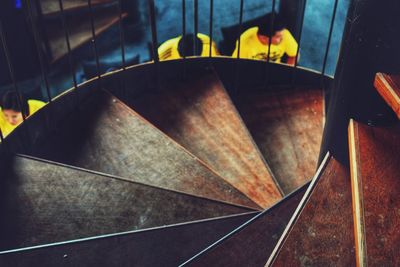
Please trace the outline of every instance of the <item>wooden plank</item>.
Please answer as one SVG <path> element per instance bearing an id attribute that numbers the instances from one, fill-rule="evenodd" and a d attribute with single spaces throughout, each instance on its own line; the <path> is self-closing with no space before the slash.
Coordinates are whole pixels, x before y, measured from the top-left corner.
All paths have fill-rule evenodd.
<path id="1" fill-rule="evenodd" d="M 222 179 L 202 162 L 143 118 L 114 97 L 104 91 L 97 91 L 81 104 L 79 109 L 66 120 L 60 123 L 57 133 L 50 133 L 48 138 L 43 143 L 39 143 L 33 154 L 39 157 L 122 177 L 138 182 L 208 198 L 258 208 L 255 203 Z"/>
<path id="2" fill-rule="evenodd" d="M 352 213 L 351 184 L 349 170 L 331 157 L 327 162 L 326 166 L 313 180 L 309 190 L 303 197 L 302 201 L 280 239 L 269 259 L 266 266 L 356 266 L 354 242 Z"/>
<path id="3" fill-rule="evenodd" d="M 254 93 L 238 96 L 236 102 L 238 109 L 261 151 L 266 159 L 270 167 L 281 187 L 286 194 L 291 192 L 311 179 L 316 170 L 320 146 L 322 138 L 324 117 L 323 104 L 323 97 L 322 90 L 316 89 L 300 89 L 293 91 L 289 91 L 277 93 Z"/>
<path id="4" fill-rule="evenodd" d="M 88 13 L 80 18 L 76 18 L 76 16 L 67 16 L 66 18 L 71 49 L 74 50 L 91 41 L 92 39 L 92 33 L 91 29 L 90 18 Z M 52 54 L 53 63 L 65 56 L 68 52 L 66 39 L 64 31 L 59 23 L 54 22 L 46 24 L 46 29 Z M 101 34 L 119 21 L 119 16 L 118 9 L 115 5 L 109 8 L 94 10 L 94 19 L 96 36 Z M 123 13 L 122 16 L 124 19 L 127 15 L 127 13 Z"/>
<path id="5" fill-rule="evenodd" d="M 303 186 L 291 194 L 269 209 L 268 209 L 219 241 L 186 262 L 182 265 L 189 266 L 263 266 L 268 259 L 279 238 L 307 188 L 307 186 Z"/>
<path id="6" fill-rule="evenodd" d="M 2 169 L 3 179 L 1 201 L 2 218 L 0 232 L 0 250 L 4 250 L 44 244 L 118 232 L 129 231 L 196 220 L 212 218 L 252 211 L 245 208 L 207 199 L 153 187 L 124 180 L 100 175 L 78 169 L 23 157 L 17 157 L 10 161 L 6 170 Z"/>
<path id="7" fill-rule="evenodd" d="M 199 221 L 163 227 L 155 228 L 148 230 L 123 233 L 103 237 L 46 246 L 42 247 L 4 253 L 0 253 L 0 266 L 52 266 L 146 266 L 176 266 L 184 260 L 198 251 L 203 247 L 215 241 L 241 224 L 255 216 L 258 212 L 249 213 Z"/>
<path id="8" fill-rule="evenodd" d="M 349 139 L 354 141 L 350 143 L 351 158 L 352 166 L 353 192 L 357 189 L 358 193 L 353 195 L 354 210 L 355 216 L 356 240 L 359 240 L 357 248 L 357 252 L 360 266 L 400 266 L 400 255 L 398 249 L 400 245 L 400 237 L 398 233 L 400 226 L 400 208 L 399 191 L 400 185 L 399 174 L 400 158 L 399 154 L 400 146 L 400 125 L 389 127 L 371 127 L 351 120 L 349 135 Z"/>
<path id="9" fill-rule="evenodd" d="M 379 93 L 390 107 L 391 107 L 396 114 L 399 119 L 400 119 L 400 75 L 390 75 L 382 73 L 377 73 L 375 77 L 375 81 L 374 83 L 375 87 Z"/>
<path id="10" fill-rule="evenodd" d="M 358 132 L 358 128 L 354 121 L 350 120 L 348 132 L 349 150 L 350 165 L 351 175 L 352 193 L 353 213 L 354 227 L 354 231 L 356 250 L 356 259 L 357 265 L 362 267 L 367 266 L 365 235 L 364 211 L 363 204 L 362 186 L 360 178 L 360 173 L 359 166 L 356 159 L 359 147 Z"/>
<path id="11" fill-rule="evenodd" d="M 230 98 L 216 74 L 212 72 L 188 78 L 187 82 L 175 82 L 162 92 L 150 93 L 139 98 L 131 99 L 124 98 L 128 105 L 143 116 L 176 141 L 202 160 L 218 173 L 223 178 L 258 204 L 265 208 L 271 206 L 281 198 L 281 194 L 273 177 L 265 163 L 263 158 L 242 121 Z"/>
<path id="12" fill-rule="evenodd" d="M 43 15 L 54 15 L 60 12 L 59 1 L 57 0 L 40 0 L 40 5 L 42 12 Z M 88 8 L 88 0 L 66 0 L 68 1 L 63 1 L 63 8 L 65 12 L 69 12 L 83 9 Z M 115 2 L 114 0 L 92 0 L 91 3 L 93 7 L 97 5 L 105 4 Z"/>

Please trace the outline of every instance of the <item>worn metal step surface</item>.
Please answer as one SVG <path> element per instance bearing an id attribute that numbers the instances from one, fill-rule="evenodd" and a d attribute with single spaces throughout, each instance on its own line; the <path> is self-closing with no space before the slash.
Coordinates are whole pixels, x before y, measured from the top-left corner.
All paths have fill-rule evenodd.
<path id="1" fill-rule="evenodd" d="M 183 266 L 262 266 L 264 265 L 295 210 L 307 188 L 306 184 L 273 206 L 247 222 L 231 233 L 188 260 L 181 265 Z"/>
<path id="2" fill-rule="evenodd" d="M 248 213 L 174 225 L 155 228 L 147 230 L 122 233 L 84 240 L 80 240 L 58 244 L 50 244 L 46 246 L 2 253 L 0 251 L 0 266 L 47 266 L 51 267 L 56 266 L 100 266 L 117 267 L 124 266 L 175 267 L 181 262 L 212 242 L 214 242 L 240 225 L 258 214 L 257 211 Z"/>
<path id="3" fill-rule="evenodd" d="M 243 194 L 222 179 L 201 161 L 156 128 L 136 113 L 105 91 L 97 91 L 81 104 L 80 109 L 59 125 L 58 131 L 50 134 L 45 142 L 38 144 L 37 149 L 32 154 L 39 157 L 80 167 L 126 178 L 130 180 L 199 196 L 228 202 L 251 207 L 258 208 L 256 204 Z"/>
<path id="4" fill-rule="evenodd" d="M 131 107 L 195 155 L 205 162 L 222 177 L 262 207 L 270 207 L 281 198 L 281 194 L 274 179 L 263 158 L 247 130 L 223 85 L 215 72 L 210 71 L 189 78 L 185 81 L 177 81 L 168 85 L 160 92 L 153 92 L 134 99 L 123 99 Z"/>
<path id="5" fill-rule="evenodd" d="M 400 177 L 399 173 L 400 159 L 400 126 L 384 127 L 371 127 L 352 120 L 349 125 L 349 145 L 351 170 L 353 193 L 353 201 L 357 255 L 357 262 L 359 266 L 400 266 L 400 256 L 399 252 L 400 240 L 399 232 L 400 226 L 400 202 L 399 198 L 400 186 Z"/>
<path id="6" fill-rule="evenodd" d="M 281 187 L 286 194 L 291 192 L 305 183 L 312 178 L 317 168 L 317 162 L 322 138 L 324 117 L 323 96 L 322 90 L 318 89 L 299 89 L 290 91 L 271 93 L 257 92 L 240 95 L 235 99 L 236 105 L 253 137 L 267 161 Z"/>
<path id="7" fill-rule="evenodd" d="M 355 255 L 354 230 L 353 230 L 351 186 L 349 169 L 338 162 L 332 157 L 325 156 L 325 159 L 292 217 L 278 243 L 265 266 L 356 266 Z"/>
<path id="8" fill-rule="evenodd" d="M 0 249 L 3 250 L 43 244 L 99 235 L 191 221 L 247 212 L 252 211 L 242 207 L 145 185 L 111 177 L 104 176 L 62 165 L 21 156 L 17 156 L 8 162 L 8 167 L 2 170 L 1 201 L 2 220 L 0 230 L 1 235 L 0 244 Z"/>
<path id="9" fill-rule="evenodd" d="M 69 38 L 71 49 L 74 50 L 82 46 L 82 45 L 90 43 L 93 38 L 90 17 L 89 13 L 78 16 L 66 16 L 66 26 L 69 33 Z M 68 54 L 68 49 L 64 30 L 60 20 L 56 20 L 45 24 L 45 29 L 48 40 L 52 58 L 52 62 L 59 60 Z M 112 5 L 103 9 L 93 9 L 93 17 L 96 36 L 98 36 L 114 25 L 120 20 L 118 5 Z M 126 17 L 128 13 L 122 13 L 122 18 Z"/>
<path id="10" fill-rule="evenodd" d="M 57 0 L 41 0 L 39 1 L 41 10 L 43 15 L 53 15 L 59 13 L 60 11 L 59 1 Z M 68 1 L 63 1 L 63 9 L 67 12 L 81 9 L 86 8 L 88 8 L 88 0 L 66 0 Z M 91 0 L 92 7 L 93 6 L 109 3 L 115 2 L 115 0 Z"/>
<path id="11" fill-rule="evenodd" d="M 375 77 L 375 81 L 374 84 L 376 88 L 379 93 L 390 107 L 391 107 L 396 114 L 399 119 L 400 119 L 400 75 L 390 75 L 383 73 L 377 73 Z"/>

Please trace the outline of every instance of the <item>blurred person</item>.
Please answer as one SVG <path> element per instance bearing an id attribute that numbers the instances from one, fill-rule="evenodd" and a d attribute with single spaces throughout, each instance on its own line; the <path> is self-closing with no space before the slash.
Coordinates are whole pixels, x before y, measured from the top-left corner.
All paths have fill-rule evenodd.
<path id="1" fill-rule="evenodd" d="M 36 100 L 28 100 L 21 95 L 13 91 L 7 91 L 3 96 L 0 103 L 0 128 L 4 138 L 11 133 L 19 124 L 23 122 L 23 117 L 27 118 L 36 112 L 46 104 L 42 101 Z"/>
<path id="2" fill-rule="evenodd" d="M 180 58 L 193 56 L 208 57 L 210 53 L 210 38 L 206 35 L 198 33 L 195 39 L 193 34 L 186 34 L 184 38 L 181 36 L 165 41 L 158 49 L 159 59 L 164 60 L 180 59 Z M 215 42 L 212 42 L 211 52 L 211 56 L 219 55 Z"/>
<path id="3" fill-rule="evenodd" d="M 269 53 L 270 61 L 278 63 L 282 63 L 282 59 L 286 54 L 287 58 L 286 63 L 290 65 L 294 65 L 298 48 L 298 44 L 289 30 L 286 29 L 282 20 L 278 14 L 275 14 L 272 30 L 270 26 L 268 26 L 270 19 L 268 17 L 264 20 L 258 26 L 247 29 L 241 36 L 240 49 L 240 58 L 243 58 L 259 60 L 267 60 L 268 58 L 269 43 L 271 42 L 270 51 Z M 238 51 L 238 40 L 236 43 L 236 47 L 231 57 L 237 57 Z"/>

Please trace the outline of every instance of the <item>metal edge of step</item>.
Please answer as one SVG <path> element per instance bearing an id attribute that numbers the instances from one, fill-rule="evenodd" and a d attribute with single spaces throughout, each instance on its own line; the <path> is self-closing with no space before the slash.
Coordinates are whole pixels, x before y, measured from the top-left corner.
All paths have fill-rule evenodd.
<path id="1" fill-rule="evenodd" d="M 269 258 L 264 267 L 270 267 L 273 263 L 278 255 L 286 240 L 288 235 L 298 219 L 309 200 L 317 184 L 329 163 L 331 156 L 329 151 L 325 156 L 312 180 L 311 181 L 304 195 L 294 213 L 278 241 Z"/>
<path id="2" fill-rule="evenodd" d="M 166 229 L 175 228 L 182 226 L 197 224 L 201 224 L 201 223 L 214 221 L 221 220 L 243 216 L 250 215 L 258 216 L 261 211 L 250 211 L 248 212 L 242 213 L 223 216 L 198 220 L 167 225 L 153 227 L 142 229 L 135 230 L 116 233 L 101 235 L 90 237 L 76 239 L 72 240 L 57 242 L 40 245 L 14 249 L 8 250 L 0 251 L 0 255 L 2 255 L 33 250 L 52 247 L 57 246 L 62 246 L 62 245 L 78 243 L 91 241 L 108 238 L 118 237 L 138 233 L 154 231 Z"/>
<path id="3" fill-rule="evenodd" d="M 53 165 L 66 168 L 77 171 L 85 172 L 90 174 L 97 175 L 121 181 L 140 185 L 148 187 L 166 191 L 178 194 L 214 202 L 246 209 L 253 211 L 260 211 L 254 208 L 242 205 L 209 198 L 195 195 L 184 192 L 178 190 L 174 190 L 147 184 L 130 180 L 126 178 L 97 171 L 87 169 L 79 167 L 58 162 L 53 161 L 24 154 L 16 154 L 15 156 L 44 163 Z"/>
<path id="4" fill-rule="evenodd" d="M 216 176 L 216 178 L 220 178 L 223 182 L 227 184 L 233 188 L 238 192 L 239 192 L 248 199 L 256 205 L 261 211 L 262 207 L 256 203 L 248 196 L 238 189 L 233 185 L 226 179 L 223 178 L 219 173 L 214 170 L 206 163 L 176 141 L 170 137 L 141 115 L 133 109 L 130 107 L 123 101 L 117 97 L 113 95 L 110 91 L 106 89 L 101 89 L 106 93 L 112 98 L 119 102 L 126 110 L 157 131 L 158 133 L 162 135 L 182 150 L 193 159 L 204 167 Z M 251 209 L 256 210 L 254 206 L 253 208 Z"/>

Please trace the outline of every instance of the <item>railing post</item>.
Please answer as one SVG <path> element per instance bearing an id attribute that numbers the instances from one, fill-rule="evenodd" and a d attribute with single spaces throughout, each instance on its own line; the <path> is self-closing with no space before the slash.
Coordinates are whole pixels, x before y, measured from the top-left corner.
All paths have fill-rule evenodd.
<path id="1" fill-rule="evenodd" d="M 335 0 L 332 16 L 330 26 L 327 42 L 326 50 L 325 51 L 323 63 L 323 67 L 321 72 L 322 80 L 322 85 L 324 81 L 324 77 L 326 69 L 327 62 L 330 46 L 332 36 L 334 25 L 335 20 L 337 11 L 338 4 L 338 0 Z"/>
<path id="2" fill-rule="evenodd" d="M 240 69 L 240 57 L 241 41 L 243 18 L 244 0 L 240 0 L 239 18 L 238 33 L 238 38 L 237 45 L 238 45 L 236 61 L 235 68 L 235 76 L 234 74 L 235 80 L 235 84 L 234 88 L 235 88 L 234 92 L 237 93 L 238 93 L 239 89 L 239 85 L 240 81 L 239 77 Z"/>
<path id="3" fill-rule="evenodd" d="M 120 39 L 121 47 L 122 66 L 122 69 L 125 70 L 126 68 L 126 59 L 125 40 L 125 35 L 123 27 L 122 6 L 122 0 L 118 0 L 118 4 L 119 20 Z"/>
<path id="4" fill-rule="evenodd" d="M 272 42 L 272 37 L 274 24 L 275 16 L 275 10 L 276 0 L 273 0 L 272 2 L 270 24 L 270 36 L 268 44 L 268 50 L 266 64 L 266 72 L 265 76 L 264 87 L 267 87 L 269 82 L 270 66 L 270 50 Z"/>
<path id="5" fill-rule="evenodd" d="M 88 4 L 90 16 L 91 31 L 92 37 L 93 50 L 95 57 L 96 67 L 97 73 L 98 83 L 99 89 L 101 86 L 101 80 L 100 65 L 98 52 L 96 38 L 96 33 L 94 21 L 94 14 L 92 4 L 92 0 L 88 0 Z"/>
<path id="6" fill-rule="evenodd" d="M 198 27 L 198 0 L 193 0 L 194 8 L 194 26 L 193 43 L 193 49 L 194 49 L 193 53 L 195 56 L 197 49 L 197 44 L 196 39 L 197 41 Z"/>
<path id="7" fill-rule="evenodd" d="M 186 38 L 186 0 L 182 0 L 182 40 L 185 40 Z M 184 81 L 186 78 L 186 55 L 185 52 L 182 56 L 183 64 L 183 75 L 182 77 Z M 182 43 L 183 49 L 184 52 L 186 47 L 186 46 L 185 42 Z"/>
<path id="8" fill-rule="evenodd" d="M 18 88 L 17 83 L 15 76 L 14 71 L 11 60 L 10 55 L 7 44 L 4 30 L 3 25 L 1 19 L 0 21 L 0 37 L 2 44 L 6 60 L 8 67 L 10 78 L 11 78 L 15 93 L 18 95 L 16 96 L 20 96 L 20 93 Z M 17 101 L 20 108 L 22 111 L 22 105 L 20 97 L 17 97 Z M 25 121 L 26 117 L 26 116 L 23 111 L 22 113 L 23 121 Z"/>
<path id="9" fill-rule="evenodd" d="M 302 34 L 304 22 L 307 0 L 303 0 L 303 3 L 301 11 L 301 17 L 300 24 L 298 41 L 298 45 L 295 58 L 295 63 L 293 68 L 292 81 L 292 87 L 295 87 L 296 85 L 297 70 L 299 59 L 301 42 L 302 38 Z"/>
<path id="10" fill-rule="evenodd" d="M 159 91 L 160 89 L 159 64 L 158 45 L 157 30 L 155 9 L 155 5 L 154 0 L 147 0 L 150 16 L 151 31 L 152 37 L 152 50 L 153 54 L 154 70 L 154 74 L 156 82 L 156 86 Z"/>
<path id="11" fill-rule="evenodd" d="M 210 0 L 210 10 L 209 27 L 209 36 L 210 40 L 209 53 L 209 57 L 212 57 L 212 53 L 213 37 L 213 14 L 214 4 L 213 0 Z"/>
<path id="12" fill-rule="evenodd" d="M 72 75 L 73 85 L 77 103 L 76 103 L 79 108 L 79 98 L 78 87 L 75 73 L 74 68 L 72 54 L 69 36 L 64 10 L 63 4 L 63 0 L 57 0 L 59 1 L 59 5 L 61 18 L 63 28 L 66 42 L 67 46 L 67 50 L 69 65 L 70 71 Z"/>
<path id="13" fill-rule="evenodd" d="M 38 31 L 34 17 L 33 8 L 31 4 L 31 0 L 26 0 L 25 2 L 27 7 L 28 13 L 28 18 L 32 27 L 33 36 L 34 38 L 38 56 L 39 60 L 42 78 L 45 84 L 48 101 L 48 102 L 52 103 L 52 98 L 51 96 L 50 89 L 47 72 L 43 58 L 44 58 L 41 48 L 41 44 Z"/>

